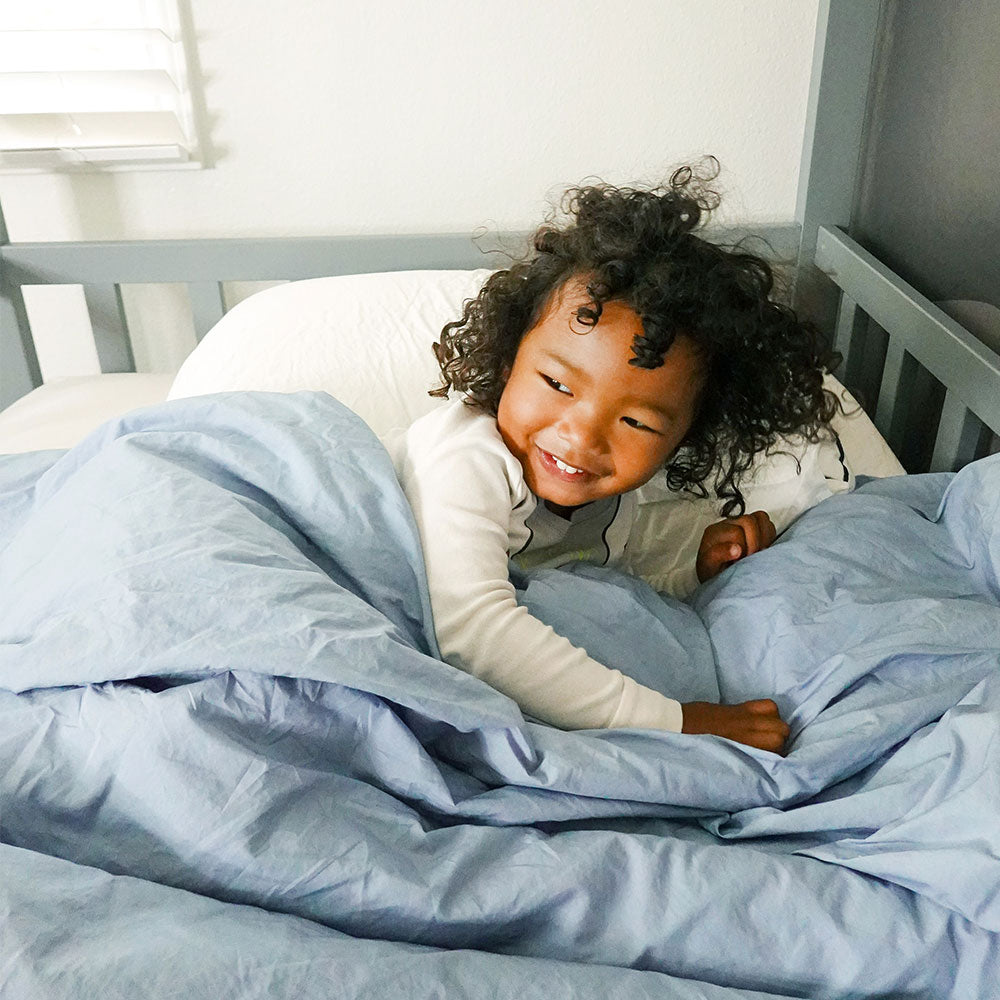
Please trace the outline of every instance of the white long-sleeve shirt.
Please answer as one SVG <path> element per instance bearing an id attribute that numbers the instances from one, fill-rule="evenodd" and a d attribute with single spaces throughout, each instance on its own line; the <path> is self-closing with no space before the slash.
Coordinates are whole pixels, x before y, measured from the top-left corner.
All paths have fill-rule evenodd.
<path id="1" fill-rule="evenodd" d="M 405 432 L 388 437 L 386 442 L 415 517 L 423 547 L 436 634 L 444 658 L 514 699 L 527 714 L 566 729 L 634 727 L 681 731 L 681 704 L 598 662 L 517 604 L 507 565 L 513 556 L 524 565 L 556 565 L 580 558 L 611 565 L 621 560 L 634 518 L 636 496 L 628 494 L 581 508 L 568 522 L 541 505 L 525 484 L 522 468 L 503 443 L 494 417 L 456 400 L 419 419 Z"/>

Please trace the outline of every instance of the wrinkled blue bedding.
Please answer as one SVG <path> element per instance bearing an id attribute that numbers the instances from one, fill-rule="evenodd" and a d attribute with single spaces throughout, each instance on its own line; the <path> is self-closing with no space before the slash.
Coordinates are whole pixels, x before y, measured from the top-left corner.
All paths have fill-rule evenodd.
<path id="1" fill-rule="evenodd" d="M 359 419 L 323 393 L 218 395 L 153 406 L 105 426 L 72 451 L 0 457 L 0 995 L 73 997 L 264 996 L 924 997 L 992 997 L 1000 968 L 1000 456 L 957 473 L 872 481 L 805 514 L 772 547 L 700 588 L 689 606 L 663 598 L 631 578 L 588 566 L 515 577 L 523 603 L 596 656 L 681 700 L 775 697 L 794 734 L 785 759 L 714 738 L 636 731 L 562 732 L 525 719 L 509 699 L 437 660 L 418 540 L 384 449 Z"/>

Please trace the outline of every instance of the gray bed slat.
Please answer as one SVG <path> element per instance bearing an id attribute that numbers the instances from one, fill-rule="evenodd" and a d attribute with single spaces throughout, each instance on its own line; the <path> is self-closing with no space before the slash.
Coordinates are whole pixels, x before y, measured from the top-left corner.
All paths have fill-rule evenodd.
<path id="1" fill-rule="evenodd" d="M 1000 432 L 1000 357 L 854 241 L 838 230 L 822 227 L 820 231 L 815 262 L 859 307 L 890 334 L 891 338 L 945 386 L 949 392 L 995 432 Z"/>
<path id="2" fill-rule="evenodd" d="M 859 400 L 869 414 L 874 415 L 879 397 L 889 338 L 887 332 L 869 317 L 856 351 L 852 353 L 852 359 L 856 358 L 849 373 L 849 385 L 857 388 Z"/>
<path id="3" fill-rule="evenodd" d="M 4 283 L 0 289 L 0 387 L 0 410 L 43 383 L 39 362 L 32 339 L 21 289 L 15 285 Z"/>
<path id="4" fill-rule="evenodd" d="M 898 455 L 903 445 L 910 398 L 910 390 L 918 368 L 917 362 L 895 338 L 889 338 L 874 423 L 894 452 Z"/>
<path id="5" fill-rule="evenodd" d="M 4 259 L 3 252 L 10 243 L 3 210 L 0 205 L 0 410 L 42 384 L 42 376 L 16 268 Z"/>
<path id="6" fill-rule="evenodd" d="M 948 471 L 955 471 L 974 460 L 977 447 L 982 430 L 982 423 L 962 402 L 951 390 L 946 392 L 944 405 L 939 423 L 929 470 L 933 472 Z"/>
<path id="7" fill-rule="evenodd" d="M 844 372 L 845 379 L 855 375 L 861 353 L 860 347 L 867 329 L 868 317 L 848 295 L 842 293 L 838 310 L 833 347 L 842 357 L 840 371 Z"/>
<path id="8" fill-rule="evenodd" d="M 119 284 L 86 284 L 83 289 L 92 327 L 100 368 L 103 373 L 135 372 L 135 365 Z"/>
<path id="9" fill-rule="evenodd" d="M 187 288 L 193 316 L 196 338 L 200 342 L 206 333 L 222 318 L 226 310 L 224 297 L 223 286 L 221 282 L 213 281 L 209 282 L 189 282 Z"/>

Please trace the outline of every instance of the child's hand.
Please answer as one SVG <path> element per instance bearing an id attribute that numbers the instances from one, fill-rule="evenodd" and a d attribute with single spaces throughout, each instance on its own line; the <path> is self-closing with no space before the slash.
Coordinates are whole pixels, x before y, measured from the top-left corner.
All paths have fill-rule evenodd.
<path id="1" fill-rule="evenodd" d="M 709 526 L 703 534 L 696 561 L 696 570 L 699 582 L 705 582 L 738 560 L 770 546 L 775 540 L 776 530 L 768 514 L 762 510 L 736 518 L 726 519 Z"/>
<path id="2" fill-rule="evenodd" d="M 685 703 L 682 707 L 683 715 L 682 732 L 692 734 L 713 734 L 764 750 L 781 754 L 790 731 L 788 725 L 781 720 L 775 702 L 769 699 L 747 701 L 733 706 L 704 702 Z"/>

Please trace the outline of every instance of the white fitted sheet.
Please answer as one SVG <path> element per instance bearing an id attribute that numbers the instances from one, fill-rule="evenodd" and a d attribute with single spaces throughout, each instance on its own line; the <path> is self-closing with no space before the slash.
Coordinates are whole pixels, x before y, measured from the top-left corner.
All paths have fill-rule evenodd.
<path id="1" fill-rule="evenodd" d="M 170 374 L 114 373 L 88 376 L 63 377 L 44 384 L 15 402 L 0 413 L 0 453 L 5 454 L 72 447 L 104 422 L 138 407 L 164 401 L 174 377 Z"/>

